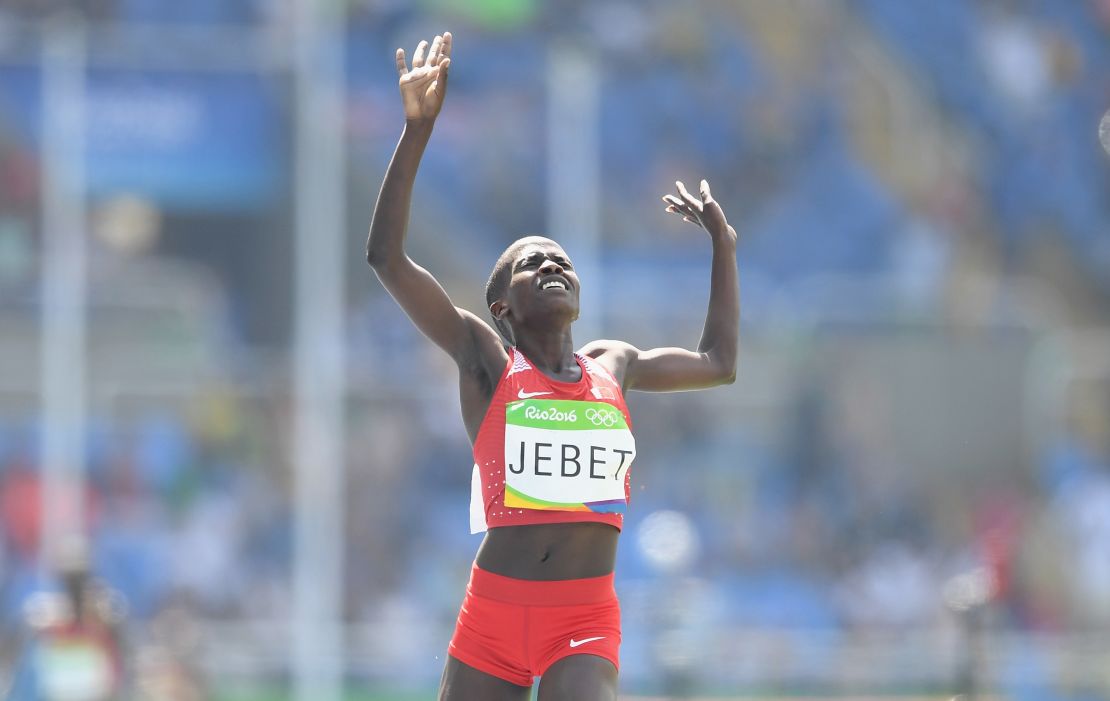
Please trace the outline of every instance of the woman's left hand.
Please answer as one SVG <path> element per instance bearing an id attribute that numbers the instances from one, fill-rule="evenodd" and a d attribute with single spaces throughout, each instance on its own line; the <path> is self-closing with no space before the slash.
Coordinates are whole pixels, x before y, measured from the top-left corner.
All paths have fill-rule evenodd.
<path id="1" fill-rule="evenodd" d="M 708 182 L 703 179 L 700 183 L 700 199 L 690 194 L 681 181 L 676 181 L 677 195 L 672 194 L 664 195 L 662 199 L 667 203 L 666 211 L 677 214 L 682 216 L 684 221 L 700 226 L 713 236 L 729 235 L 735 240 L 736 232 L 728 223 L 721 207 L 712 197 Z"/>

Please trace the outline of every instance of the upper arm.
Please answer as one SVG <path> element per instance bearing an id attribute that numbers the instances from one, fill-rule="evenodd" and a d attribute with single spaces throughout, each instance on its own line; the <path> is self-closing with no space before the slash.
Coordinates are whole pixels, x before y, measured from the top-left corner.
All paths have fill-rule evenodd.
<path id="1" fill-rule="evenodd" d="M 675 347 L 665 347 L 643 350 L 622 341 L 595 341 L 583 348 L 583 353 L 604 361 L 620 382 L 624 390 L 632 390 L 661 392 L 700 389 L 731 383 L 735 378 L 734 367 L 724 368 L 708 354 Z"/>
<path id="2" fill-rule="evenodd" d="M 431 273 L 404 255 L 401 260 L 388 266 L 376 266 L 374 270 L 385 287 L 420 331 L 450 355 L 460 367 L 471 366 L 477 362 L 488 372 L 497 374 L 508 356 L 500 338 L 492 328 L 475 314 L 455 306 L 443 288 Z"/>

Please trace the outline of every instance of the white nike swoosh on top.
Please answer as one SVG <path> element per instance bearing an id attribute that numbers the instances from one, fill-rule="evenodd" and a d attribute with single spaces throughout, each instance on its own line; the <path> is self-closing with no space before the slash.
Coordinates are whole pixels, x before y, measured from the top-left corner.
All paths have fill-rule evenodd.
<path id="1" fill-rule="evenodd" d="M 583 644 L 594 641 L 600 640 L 605 638 L 605 636 L 600 636 L 596 637 L 593 637 L 580 640 L 577 641 L 573 639 L 570 640 L 569 645 L 571 648 L 575 648 Z"/>
<path id="2" fill-rule="evenodd" d="M 526 392 L 521 388 L 518 393 L 518 398 L 525 399 L 537 396 L 554 393 L 552 391 Z"/>

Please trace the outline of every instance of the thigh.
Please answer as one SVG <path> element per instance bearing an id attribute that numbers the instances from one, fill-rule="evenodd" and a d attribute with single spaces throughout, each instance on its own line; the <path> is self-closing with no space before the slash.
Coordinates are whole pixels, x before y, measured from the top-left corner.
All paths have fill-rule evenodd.
<path id="1" fill-rule="evenodd" d="M 577 654 L 561 658 L 549 667 L 541 678 L 538 693 L 538 701 L 615 701 L 617 697 L 617 687 L 618 671 L 611 661 L 598 656 L 587 654 Z"/>
<path id="2" fill-rule="evenodd" d="M 478 670 L 448 655 L 441 681 L 438 697 L 439 701 L 471 701 L 477 699 L 492 701 L 525 701 L 530 698 L 531 686 L 520 686 Z"/>

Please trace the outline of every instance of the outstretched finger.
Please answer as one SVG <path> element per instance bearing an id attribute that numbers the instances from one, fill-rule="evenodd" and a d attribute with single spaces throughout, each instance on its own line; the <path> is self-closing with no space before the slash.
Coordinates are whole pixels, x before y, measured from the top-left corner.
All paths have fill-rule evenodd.
<path id="1" fill-rule="evenodd" d="M 666 203 L 665 211 L 669 213 L 677 215 L 688 221 L 692 218 L 696 218 L 697 214 L 686 204 L 677 199 L 679 198 L 671 196 L 663 198 Z"/>
<path id="2" fill-rule="evenodd" d="M 444 32 L 442 37 L 441 52 L 443 58 L 450 58 L 453 42 L 453 38 L 451 32 Z"/>
<path id="3" fill-rule="evenodd" d="M 408 71 L 406 64 L 404 48 L 398 48 L 395 55 L 396 66 L 400 77 L 403 77 Z"/>
<path id="4" fill-rule="evenodd" d="M 688 205 L 683 201 L 674 195 L 669 194 L 663 196 L 662 199 L 670 205 L 682 209 L 689 209 Z"/>
<path id="5" fill-rule="evenodd" d="M 427 65 L 434 66 L 439 64 L 442 39 L 441 35 L 436 35 L 434 38 L 426 61 Z"/>
<path id="6" fill-rule="evenodd" d="M 681 181 L 676 181 L 676 187 L 682 198 L 687 204 L 696 209 L 700 209 L 701 201 L 691 195 L 686 189 L 684 185 Z"/>
<path id="7" fill-rule="evenodd" d="M 711 202 L 713 198 L 711 194 L 708 182 L 703 178 L 700 183 L 700 194 L 703 202 L 706 203 Z"/>
<path id="8" fill-rule="evenodd" d="M 423 66 L 425 62 L 426 51 L 428 47 L 428 42 L 425 40 L 421 40 L 418 45 L 414 53 L 412 61 L 412 67 L 415 69 Z"/>

